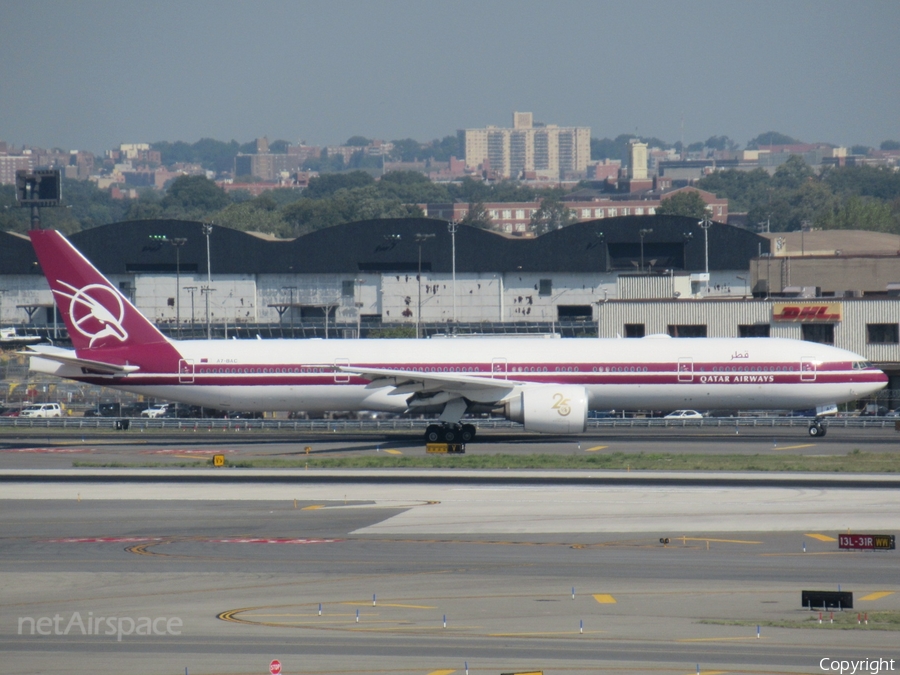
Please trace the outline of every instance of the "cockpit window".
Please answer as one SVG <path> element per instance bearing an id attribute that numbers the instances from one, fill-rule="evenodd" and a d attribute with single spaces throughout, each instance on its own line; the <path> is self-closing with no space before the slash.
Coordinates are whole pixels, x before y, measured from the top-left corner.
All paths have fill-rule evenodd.
<path id="1" fill-rule="evenodd" d="M 852 363 L 852 368 L 855 370 L 861 370 L 870 368 L 874 367 L 871 361 L 857 361 Z"/>

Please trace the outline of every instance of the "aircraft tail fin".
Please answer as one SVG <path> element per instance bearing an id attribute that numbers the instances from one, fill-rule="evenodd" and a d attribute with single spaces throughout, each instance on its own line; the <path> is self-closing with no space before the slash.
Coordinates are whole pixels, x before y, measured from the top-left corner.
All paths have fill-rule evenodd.
<path id="1" fill-rule="evenodd" d="M 54 230 L 32 230 L 29 234 L 39 262 L 67 327 L 70 338 L 77 351 L 89 350 L 97 360 L 119 363 L 146 361 L 152 354 L 158 357 L 165 356 L 166 370 L 173 368 L 171 357 L 175 358 L 173 366 L 177 368 L 178 352 L 169 340 L 108 280 L 61 234 Z M 158 358 L 152 358 L 158 368 L 163 365 Z"/>

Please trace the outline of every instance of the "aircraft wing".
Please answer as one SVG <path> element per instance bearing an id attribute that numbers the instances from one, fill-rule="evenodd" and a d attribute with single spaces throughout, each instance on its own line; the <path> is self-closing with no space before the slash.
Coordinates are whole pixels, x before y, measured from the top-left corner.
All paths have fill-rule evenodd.
<path id="1" fill-rule="evenodd" d="M 56 347 L 42 346 L 33 346 L 28 350 L 17 353 L 32 357 L 41 358 L 71 366 L 82 368 L 101 373 L 116 375 L 128 374 L 139 370 L 139 366 L 133 365 L 121 365 L 87 359 L 79 358 L 74 351 Z"/>
<path id="2" fill-rule="evenodd" d="M 528 383 L 513 380 L 440 372 L 422 372 L 410 370 L 355 367 L 350 366 L 337 366 L 339 371 L 361 377 L 370 381 L 368 388 L 392 387 L 399 393 L 412 393 L 431 394 L 440 392 L 482 402 L 495 402 L 501 400 L 515 389 Z"/>

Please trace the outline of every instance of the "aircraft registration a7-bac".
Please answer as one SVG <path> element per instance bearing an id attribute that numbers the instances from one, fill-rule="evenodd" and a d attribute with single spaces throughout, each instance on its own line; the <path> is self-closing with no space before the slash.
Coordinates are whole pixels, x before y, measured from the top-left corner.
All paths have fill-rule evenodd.
<path id="1" fill-rule="evenodd" d="M 861 356 L 845 350 L 811 342 L 771 338 L 671 338 L 666 336 L 625 339 L 463 338 L 408 340 L 175 340 L 167 338 L 56 230 L 33 230 L 29 235 L 68 329 L 74 350 L 42 345 L 31 346 L 31 370 L 168 400 L 228 410 L 440 412 L 440 418 L 426 430 L 426 441 L 465 442 L 474 437 L 475 427 L 462 421 L 467 412 L 490 410 L 523 424 L 526 431 L 575 435 L 585 430 L 589 410 L 705 408 L 732 409 L 800 409 L 864 398 L 886 386 L 887 377 Z M 809 435 L 822 435 L 826 428 L 813 421 Z"/>

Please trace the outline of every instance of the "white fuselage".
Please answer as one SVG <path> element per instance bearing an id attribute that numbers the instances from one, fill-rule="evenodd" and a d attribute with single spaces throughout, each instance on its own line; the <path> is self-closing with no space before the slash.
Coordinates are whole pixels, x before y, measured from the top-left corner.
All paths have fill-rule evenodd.
<path id="1" fill-rule="evenodd" d="M 478 338 L 407 340 L 266 340 L 172 341 L 182 358 L 178 373 L 136 372 L 118 376 L 86 375 L 79 369 L 35 357 L 32 368 L 69 378 L 96 383 L 163 399 L 223 409 L 267 411 L 371 410 L 398 412 L 408 410 L 410 390 L 373 382 L 340 368 L 379 368 L 437 377 L 476 377 L 509 382 L 510 390 L 535 384 L 560 384 L 584 386 L 591 409 L 796 409 L 862 398 L 884 387 L 887 378 L 858 355 L 826 345 L 802 341 L 764 338 L 678 339 L 670 338 L 608 339 Z M 501 401 L 480 398 L 475 393 L 473 401 L 489 405 Z"/>

